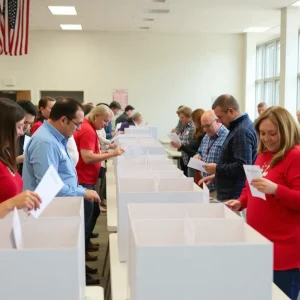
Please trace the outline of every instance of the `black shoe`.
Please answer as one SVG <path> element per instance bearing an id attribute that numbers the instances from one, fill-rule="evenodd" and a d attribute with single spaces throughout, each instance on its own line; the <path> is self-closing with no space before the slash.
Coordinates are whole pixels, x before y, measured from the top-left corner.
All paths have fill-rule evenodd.
<path id="1" fill-rule="evenodd" d="M 98 273 L 98 269 L 96 268 L 92 268 L 86 265 L 86 273 L 93 274 L 97 274 Z"/>
<path id="2" fill-rule="evenodd" d="M 100 280 L 99 279 L 95 279 L 90 276 L 91 275 L 86 274 L 86 286 L 97 285 L 101 284 L 100 283 Z"/>
<path id="3" fill-rule="evenodd" d="M 98 233 L 92 233 L 91 238 L 96 238 L 100 235 Z"/>

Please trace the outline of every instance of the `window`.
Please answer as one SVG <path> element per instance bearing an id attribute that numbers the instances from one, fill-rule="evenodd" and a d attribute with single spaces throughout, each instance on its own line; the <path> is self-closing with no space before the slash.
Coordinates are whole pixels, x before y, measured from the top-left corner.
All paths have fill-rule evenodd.
<path id="1" fill-rule="evenodd" d="M 257 46 L 256 69 L 256 100 L 255 98 L 256 105 L 261 102 L 265 102 L 268 106 L 277 105 L 279 104 L 279 93 L 280 83 L 279 79 L 280 73 L 280 42 L 278 38 L 277 40 L 273 41 Z M 256 117 L 257 115 L 257 111 L 255 111 Z"/>

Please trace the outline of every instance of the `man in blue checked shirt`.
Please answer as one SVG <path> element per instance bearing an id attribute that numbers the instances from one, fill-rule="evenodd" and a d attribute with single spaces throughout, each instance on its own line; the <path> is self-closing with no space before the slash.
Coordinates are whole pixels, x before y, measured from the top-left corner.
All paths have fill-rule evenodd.
<path id="1" fill-rule="evenodd" d="M 216 183 L 217 199 L 223 201 L 230 199 L 238 199 L 245 185 L 246 176 L 242 165 L 253 165 L 256 159 L 257 153 L 257 136 L 252 123 L 247 113 L 241 113 L 237 100 L 231 95 L 224 94 L 218 97 L 215 101 L 212 107 L 217 117 L 230 131 L 226 139 L 223 144 L 217 163 L 210 163 L 204 166 L 207 173 L 212 174 L 212 176 L 205 177 L 206 182 L 214 178 Z"/>
<path id="2" fill-rule="evenodd" d="M 229 132 L 229 131 L 218 119 L 215 114 L 213 110 L 209 110 L 204 113 L 201 118 L 201 125 L 203 130 L 206 134 L 204 137 L 194 158 L 202 160 L 207 163 L 215 163 L 218 161 L 221 149 L 224 142 Z M 211 197 L 216 198 L 216 188 L 215 184 L 212 180 L 208 180 L 207 182 Z M 210 174 L 201 172 L 202 179 L 210 175 Z"/>

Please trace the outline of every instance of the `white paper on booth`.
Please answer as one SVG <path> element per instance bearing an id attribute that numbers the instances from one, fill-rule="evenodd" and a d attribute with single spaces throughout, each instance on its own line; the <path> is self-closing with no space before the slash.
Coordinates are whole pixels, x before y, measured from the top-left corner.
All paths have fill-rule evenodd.
<path id="1" fill-rule="evenodd" d="M 244 168 L 246 176 L 248 181 L 252 196 L 255 197 L 262 198 L 260 199 L 266 200 L 266 197 L 264 193 L 260 192 L 254 187 L 250 184 L 253 179 L 263 178 L 262 177 L 262 172 L 259 166 L 255 165 L 244 165 Z"/>
<path id="2" fill-rule="evenodd" d="M 29 211 L 32 216 L 36 218 L 38 218 L 40 215 L 50 203 L 62 188 L 64 184 L 54 167 L 51 164 L 44 176 L 37 187 L 35 191 L 40 197 L 42 201 L 40 205 L 40 209 L 39 209 L 35 211 L 33 210 Z"/>
<path id="3" fill-rule="evenodd" d="M 184 220 L 184 235 L 185 243 L 191 245 L 195 243 L 195 227 L 191 219 L 187 214 Z"/>
<path id="4" fill-rule="evenodd" d="M 191 157 L 187 166 L 193 169 L 195 169 L 205 173 L 206 172 L 203 166 L 207 164 L 207 163 L 201 160 L 197 159 L 196 159 L 192 157 L 192 159 Z"/>
<path id="5" fill-rule="evenodd" d="M 120 132 L 116 132 L 115 136 L 109 141 L 112 143 L 117 139 L 115 138 L 119 137 L 117 136 L 120 135 Z M 118 125 L 119 125 L 119 124 L 118 123 Z"/>
<path id="6" fill-rule="evenodd" d="M 14 208 L 13 217 L 13 221 L 11 235 L 11 239 L 13 248 L 19 249 L 23 249 L 24 247 L 22 233 L 20 220 L 18 212 L 16 207 Z"/>
<path id="7" fill-rule="evenodd" d="M 203 184 L 203 199 L 204 199 L 203 203 L 209 203 L 210 195 L 209 196 L 210 192 L 206 184 L 204 182 Z"/>
<path id="8" fill-rule="evenodd" d="M 121 127 L 122 123 L 118 123 L 116 126 L 116 130 L 118 131 Z"/>
<path id="9" fill-rule="evenodd" d="M 29 136 L 25 135 L 24 137 L 24 141 L 23 150 L 25 151 L 26 148 L 31 138 Z"/>
<path id="10" fill-rule="evenodd" d="M 134 145 L 129 145 L 123 150 L 125 150 L 123 154 L 125 159 L 130 160 L 136 159 L 137 158 L 143 154 L 143 151 L 140 145 L 136 144 L 132 144 Z"/>
<path id="11" fill-rule="evenodd" d="M 181 141 L 179 137 L 176 133 L 170 133 L 169 135 L 168 133 L 168 137 L 172 140 L 170 141 L 176 142 L 180 142 L 181 144 Z"/>

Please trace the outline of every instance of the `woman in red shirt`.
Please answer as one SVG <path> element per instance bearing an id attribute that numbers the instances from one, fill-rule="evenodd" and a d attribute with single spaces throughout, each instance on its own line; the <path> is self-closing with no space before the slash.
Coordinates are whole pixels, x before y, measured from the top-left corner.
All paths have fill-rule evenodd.
<path id="1" fill-rule="evenodd" d="M 258 118 L 255 124 L 255 128 L 259 136 L 258 156 L 255 165 L 260 165 L 262 172 L 262 179 L 255 179 L 251 182 L 247 183 L 239 199 L 226 202 L 227 206 L 236 211 L 247 208 L 247 223 L 268 239 L 274 243 L 274 283 L 288 296 L 293 300 L 297 300 L 300 289 L 300 178 L 300 130 L 297 123 L 289 112 L 285 109 L 281 107 L 276 106 L 268 109 Z M 256 197 L 253 197 L 249 188 L 249 183 L 258 190 L 266 194 L 266 201 Z"/>
<path id="2" fill-rule="evenodd" d="M 17 138 L 23 134 L 25 112 L 18 104 L 8 99 L 0 99 L 0 181 L 1 185 L 0 192 L 0 203 L 4 202 L 9 199 L 16 196 L 22 192 L 23 186 L 23 181 L 17 170 L 16 156 L 17 150 Z M 28 191 L 21 194 L 17 200 L 10 200 L 10 202 L 6 204 L 6 208 L 11 205 L 11 209 L 15 206 L 22 209 L 22 205 L 27 201 L 29 206 L 32 208 L 36 208 L 41 199 L 34 193 Z"/>
<path id="3" fill-rule="evenodd" d="M 52 108 L 56 102 L 57 101 L 53 98 L 46 96 L 47 97 L 42 97 L 39 101 L 38 108 L 39 106 L 39 116 L 37 120 L 33 125 L 30 131 L 30 134 L 33 135 L 38 128 L 43 124 L 44 120 L 46 120 L 49 118 L 50 114 Z"/>

